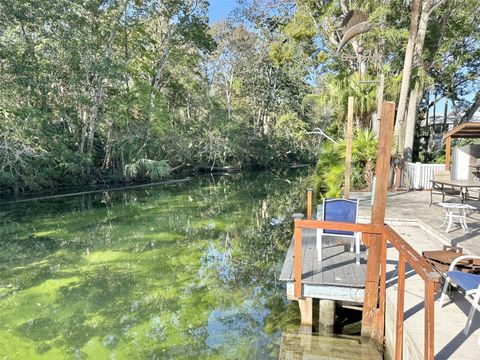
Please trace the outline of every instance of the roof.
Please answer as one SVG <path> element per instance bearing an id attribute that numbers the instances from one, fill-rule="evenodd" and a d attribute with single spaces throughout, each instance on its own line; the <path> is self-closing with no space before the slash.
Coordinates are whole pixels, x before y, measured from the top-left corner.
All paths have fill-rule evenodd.
<path id="1" fill-rule="evenodd" d="M 449 137 L 452 138 L 480 138 L 480 123 L 475 123 L 467 122 L 469 123 L 464 123 L 454 128 L 448 132 L 443 136 L 443 140 Z"/>

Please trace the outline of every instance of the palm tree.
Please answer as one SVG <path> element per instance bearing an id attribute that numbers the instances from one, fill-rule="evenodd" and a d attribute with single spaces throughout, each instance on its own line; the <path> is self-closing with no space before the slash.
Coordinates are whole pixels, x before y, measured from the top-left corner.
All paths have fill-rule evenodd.
<path id="1" fill-rule="evenodd" d="M 355 117 L 357 127 L 364 129 L 369 126 L 371 115 L 376 109 L 376 89 L 375 85 L 362 83 L 359 80 L 359 74 L 355 73 L 347 76 L 326 76 L 319 94 L 311 95 L 307 98 L 313 100 L 319 106 L 333 110 L 339 122 L 346 120 L 346 109 L 349 97 L 352 96 L 355 98 L 356 110 Z"/>
<path id="2" fill-rule="evenodd" d="M 320 150 L 315 172 L 313 176 L 313 185 L 317 194 L 323 193 L 324 196 L 330 198 L 339 198 L 341 194 L 344 177 L 344 152 L 341 151 L 341 147 L 337 144 L 329 142 L 324 142 Z"/>
<path id="3" fill-rule="evenodd" d="M 371 190 L 373 181 L 374 169 L 376 163 L 377 151 L 377 140 L 374 131 L 370 130 L 359 130 L 356 137 L 353 142 L 352 153 L 354 160 L 362 162 L 364 165 L 364 177 L 367 184 L 368 190 Z"/>

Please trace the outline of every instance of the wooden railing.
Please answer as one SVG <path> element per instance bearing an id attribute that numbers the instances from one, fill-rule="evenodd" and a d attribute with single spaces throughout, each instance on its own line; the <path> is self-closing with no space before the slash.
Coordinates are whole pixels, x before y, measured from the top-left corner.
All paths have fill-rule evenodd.
<path id="1" fill-rule="evenodd" d="M 395 346 L 395 359 L 403 359 L 403 331 L 405 284 L 405 268 L 407 262 L 423 280 L 425 285 L 425 296 L 424 300 L 425 320 L 425 326 L 424 359 L 434 359 L 434 296 L 435 286 L 440 280 L 440 275 L 397 233 L 389 225 L 364 224 L 295 219 L 294 242 L 294 296 L 299 299 L 303 298 L 301 281 L 302 275 L 302 229 L 321 229 L 360 232 L 372 240 L 381 241 L 380 262 L 380 280 L 377 289 L 378 304 L 376 309 L 370 309 L 380 315 L 376 318 L 381 322 L 381 338 L 383 338 L 384 332 L 386 292 L 386 258 L 387 242 L 391 243 L 399 252 L 398 269 L 398 283 Z M 367 293 L 368 289 L 366 288 L 365 298 L 372 295 Z M 367 279 L 372 277 L 367 272 Z"/>

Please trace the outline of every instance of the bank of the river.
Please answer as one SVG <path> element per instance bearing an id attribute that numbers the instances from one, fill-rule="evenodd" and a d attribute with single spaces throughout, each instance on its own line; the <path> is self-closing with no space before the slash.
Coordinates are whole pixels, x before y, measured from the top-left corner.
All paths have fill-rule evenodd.
<path id="1" fill-rule="evenodd" d="M 277 280 L 279 268 L 291 235 L 290 215 L 303 206 L 305 183 L 304 171 L 283 176 L 261 173 L 200 177 L 188 182 L 118 191 L 103 191 L 72 196 L 0 205 L 0 354 L 8 358 L 175 358 L 277 358 L 282 332 L 297 328 L 299 321 L 296 305 L 286 300 L 283 287 Z M 270 224 L 273 217 L 282 224 L 274 226 Z"/>

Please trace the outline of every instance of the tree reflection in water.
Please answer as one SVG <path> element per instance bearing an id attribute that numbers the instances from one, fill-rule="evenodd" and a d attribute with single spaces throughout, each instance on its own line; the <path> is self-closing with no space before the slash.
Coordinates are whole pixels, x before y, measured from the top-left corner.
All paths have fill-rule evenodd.
<path id="1" fill-rule="evenodd" d="M 285 300 L 285 292 L 277 278 L 292 232 L 291 213 L 303 210 L 306 179 L 302 174 L 274 175 L 265 172 L 245 175 L 202 177 L 187 183 L 168 186 L 5 205 L 0 207 L 0 354 L 11 358 L 105 358 L 113 356 L 123 358 L 277 358 L 281 331 L 298 324 L 296 307 Z M 287 218 L 278 226 L 270 225 L 270 217 Z"/>

